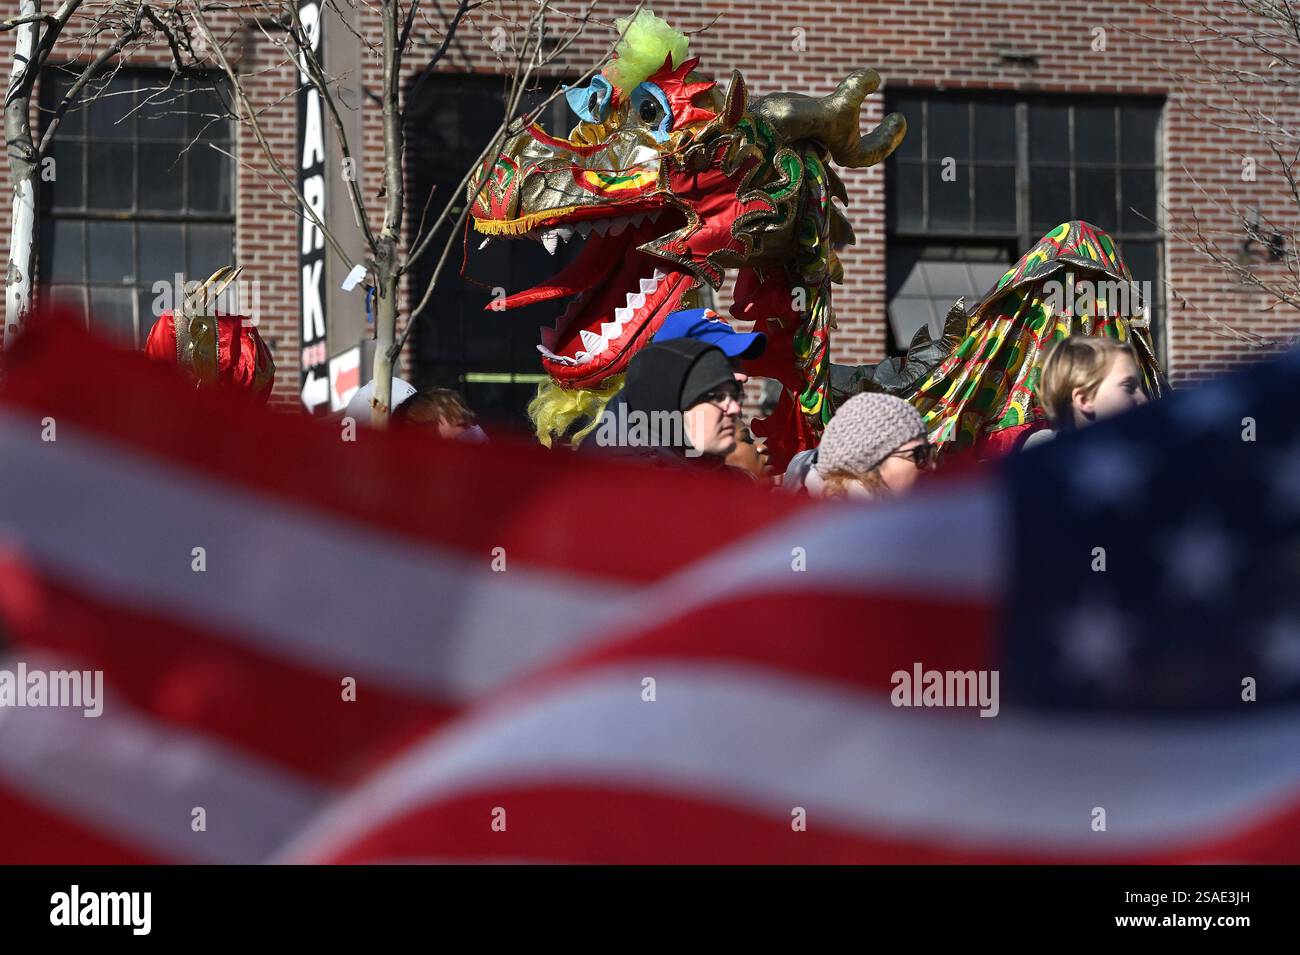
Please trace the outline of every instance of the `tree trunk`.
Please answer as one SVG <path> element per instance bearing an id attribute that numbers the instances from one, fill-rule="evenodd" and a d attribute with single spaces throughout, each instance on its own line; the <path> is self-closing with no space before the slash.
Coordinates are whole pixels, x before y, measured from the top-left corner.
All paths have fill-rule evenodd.
<path id="1" fill-rule="evenodd" d="M 377 239 L 376 273 L 377 291 L 376 342 L 373 371 L 375 385 L 371 419 L 377 427 L 386 427 L 391 404 L 391 386 L 395 357 L 392 353 L 396 332 L 398 282 L 398 245 L 400 241 L 404 201 L 403 174 L 403 133 L 400 109 L 400 72 L 401 52 L 398 48 L 398 12 L 396 0 L 382 0 L 383 31 L 383 97 L 385 213 L 382 231 Z"/>
<path id="2" fill-rule="evenodd" d="M 11 175 L 13 198 L 8 266 L 6 276 L 6 308 L 3 344 L 7 349 L 25 323 L 31 307 L 32 284 L 36 257 L 37 206 L 36 201 L 38 159 L 30 128 L 30 96 L 32 84 L 25 72 L 35 50 L 39 24 L 31 21 L 15 28 L 15 48 L 5 104 L 5 135 Z M 20 0 L 19 17 L 38 13 L 38 0 Z"/>

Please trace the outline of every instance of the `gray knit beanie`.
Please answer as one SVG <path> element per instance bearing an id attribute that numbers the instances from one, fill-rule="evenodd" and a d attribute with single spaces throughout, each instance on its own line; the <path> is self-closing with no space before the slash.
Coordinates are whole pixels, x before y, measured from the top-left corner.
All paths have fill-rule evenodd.
<path id="1" fill-rule="evenodd" d="M 887 394 L 871 392 L 858 394 L 840 406 L 826 427 L 817 453 L 816 470 L 823 478 L 836 469 L 862 474 L 877 466 L 890 454 L 908 441 L 925 436 L 925 427 L 919 412 L 908 402 Z"/>

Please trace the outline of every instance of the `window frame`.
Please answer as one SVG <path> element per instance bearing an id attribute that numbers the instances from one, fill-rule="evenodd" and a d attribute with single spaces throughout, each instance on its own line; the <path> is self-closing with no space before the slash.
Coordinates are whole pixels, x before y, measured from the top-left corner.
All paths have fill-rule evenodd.
<path id="1" fill-rule="evenodd" d="M 182 176 L 179 208 L 170 209 L 141 207 L 142 146 L 177 144 L 178 152 L 204 148 L 209 141 L 236 155 L 238 127 L 228 116 L 203 123 L 204 130 L 215 123 L 224 124 L 228 135 L 199 139 L 199 133 L 189 134 L 190 117 L 201 115 L 189 112 L 187 99 L 183 138 L 145 135 L 137 102 L 134 134 L 117 140 L 94 136 L 90 127 L 90 113 L 99 90 L 88 87 L 67 112 L 52 142 L 52 153 L 65 143 L 81 147 L 77 173 L 80 178 L 80 205 L 59 204 L 60 190 L 43 184 L 39 194 L 42 227 L 37 241 L 43 253 L 57 223 L 79 224 L 81 279 L 52 278 L 45 262 L 38 262 L 37 274 L 40 294 L 79 304 L 89 324 L 93 321 L 90 308 L 96 292 L 128 290 L 133 294 L 131 341 L 139 348 L 157 315 L 146 316 L 141 303 L 158 281 L 174 282 L 174 276 L 145 276 L 141 260 L 141 231 L 152 225 L 180 226 L 182 273 L 187 280 L 207 278 L 189 272 L 189 258 L 194 246 L 193 232 L 211 226 L 225 227 L 229 233 L 229 250 L 224 261 L 233 261 L 237 241 L 238 177 L 235 160 L 223 160 L 227 178 L 227 211 L 193 209 L 190 186 L 191 162 L 188 155 L 166 174 Z M 91 207 L 90 147 L 105 142 L 131 146 L 130 206 Z M 97 223 L 125 223 L 130 225 L 132 282 L 91 279 L 91 225 Z M 106 84 L 122 77 L 136 82 L 135 91 L 163 89 L 178 81 L 188 84 L 176 93 L 189 97 L 192 81 L 178 79 L 168 69 L 151 67 L 122 67 L 103 79 Z M 39 120 L 42 135 L 53 115 L 58 90 L 68 64 L 50 65 L 42 74 Z M 224 102 L 228 97 L 222 74 L 210 72 L 199 87 L 219 90 Z M 55 187 L 63 172 L 56 167 Z"/>
<path id="2" fill-rule="evenodd" d="M 1165 201 L 1165 129 L 1167 98 L 1160 96 L 1075 95 L 997 90 L 945 90 L 928 87 L 901 86 L 888 91 L 885 110 L 898 111 L 903 103 L 919 103 L 924 118 L 920 130 L 909 129 L 908 135 L 922 135 L 918 158 L 891 156 L 886 162 L 885 256 L 898 245 L 954 245 L 983 246 L 1013 240 L 1022 256 L 1050 227 L 1073 216 L 1079 199 L 1079 171 L 1089 169 L 1114 170 L 1114 215 L 1122 217 L 1128 208 L 1123 202 L 1124 171 L 1151 171 L 1154 179 L 1154 220 L 1147 229 L 1122 229 L 1123 220 L 1097 224 L 1121 243 L 1154 247 L 1155 274 L 1135 278 L 1150 281 L 1153 290 L 1151 336 L 1157 355 L 1164 361 L 1167 312 L 1164 289 L 1167 261 Z M 980 104 L 1010 105 L 1014 110 L 1016 223 L 1014 229 L 980 228 L 977 221 L 976 191 L 980 165 L 1006 165 L 1008 161 L 982 162 L 975 153 L 975 109 Z M 928 173 L 940 159 L 929 154 L 931 103 L 944 99 L 958 99 L 968 108 L 968 157 L 958 160 L 958 170 L 968 183 L 969 229 L 932 228 L 931 188 Z M 1076 145 L 1078 108 L 1100 107 L 1111 109 L 1115 140 L 1114 162 L 1078 159 Z M 1034 106 L 1065 110 L 1069 143 L 1063 162 L 1031 161 L 1030 114 Z M 1050 225 L 1033 224 L 1032 178 L 1035 168 L 1067 168 L 1071 188 L 1064 214 Z M 1124 160 L 1123 108 L 1128 106 L 1155 111 L 1151 163 Z M 919 225 L 900 225 L 897 204 L 900 191 L 897 170 L 899 165 L 921 168 L 922 207 Z M 987 290 L 971 290 L 976 297 Z"/>

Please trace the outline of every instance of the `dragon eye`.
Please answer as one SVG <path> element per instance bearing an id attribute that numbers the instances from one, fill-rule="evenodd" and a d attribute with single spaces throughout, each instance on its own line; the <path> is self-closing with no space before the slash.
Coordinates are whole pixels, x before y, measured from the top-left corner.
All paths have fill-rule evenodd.
<path id="1" fill-rule="evenodd" d="M 649 127 L 651 135 L 658 142 L 664 142 L 670 134 L 673 118 L 666 95 L 656 84 L 645 82 L 635 88 L 630 97 L 630 103 L 632 110 L 639 119 Z"/>
<path id="2" fill-rule="evenodd" d="M 612 98 L 612 87 L 603 76 L 595 75 L 587 86 L 566 88 L 565 97 L 573 111 L 585 122 L 596 123 L 603 122 L 608 114 Z"/>

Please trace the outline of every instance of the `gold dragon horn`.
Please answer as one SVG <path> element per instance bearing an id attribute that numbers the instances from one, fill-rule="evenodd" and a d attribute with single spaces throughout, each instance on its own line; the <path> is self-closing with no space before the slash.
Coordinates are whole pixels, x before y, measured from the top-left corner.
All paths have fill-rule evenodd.
<path id="1" fill-rule="evenodd" d="M 803 139 L 817 140 L 827 147 L 835 163 L 844 168 L 862 168 L 874 165 L 888 157 L 901 142 L 906 132 L 906 120 L 900 113 L 890 113 L 874 130 L 859 136 L 859 113 L 863 100 L 880 87 L 880 76 L 873 70 L 858 70 L 846 77 L 832 94 L 819 98 L 797 93 L 782 92 L 765 95 L 754 104 L 753 112 L 763 118 L 788 142 Z"/>

